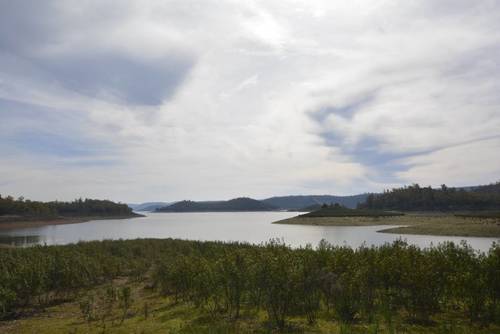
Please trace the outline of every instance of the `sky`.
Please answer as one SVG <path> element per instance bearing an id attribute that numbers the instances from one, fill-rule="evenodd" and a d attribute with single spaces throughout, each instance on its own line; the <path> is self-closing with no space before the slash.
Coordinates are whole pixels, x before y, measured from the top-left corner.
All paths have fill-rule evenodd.
<path id="1" fill-rule="evenodd" d="M 241 196 L 264 198 L 276 195 L 307 194 L 328 194 L 345 195 L 376 191 L 409 184 L 462 186 L 491 183 L 500 180 L 500 1 L 441 0 L 401 1 L 273 1 L 194 1 L 0 0 L 0 193 L 40 200 L 69 200 L 80 197 L 103 198 L 124 202 L 225 199 Z"/>

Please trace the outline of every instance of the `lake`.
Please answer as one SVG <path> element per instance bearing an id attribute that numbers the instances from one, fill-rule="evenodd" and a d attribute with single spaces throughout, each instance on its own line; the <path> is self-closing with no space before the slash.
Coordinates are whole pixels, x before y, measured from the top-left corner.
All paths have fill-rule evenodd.
<path id="1" fill-rule="evenodd" d="M 377 233 L 388 226 L 370 226 L 366 227 L 285 225 L 271 223 L 278 220 L 296 216 L 297 212 L 211 212 L 209 213 L 147 213 L 146 217 L 118 220 L 99 220 L 76 224 L 56 225 L 5 231 L 0 231 L 0 243 L 22 246 L 38 244 L 45 244 L 49 245 L 74 243 L 80 241 L 111 239 L 158 238 L 175 238 L 195 240 L 210 240 L 233 241 L 256 243 L 266 242 L 274 238 L 282 239 L 288 244 L 294 247 L 304 246 L 308 244 L 315 246 L 323 239 L 335 245 L 347 245 L 353 247 L 357 247 L 363 244 L 370 245 L 380 245 L 401 238 L 412 244 L 422 247 L 427 247 L 445 241 L 459 242 L 465 240 L 476 250 L 487 251 L 494 241 L 499 242 L 499 238 L 455 237 L 404 235 Z"/>

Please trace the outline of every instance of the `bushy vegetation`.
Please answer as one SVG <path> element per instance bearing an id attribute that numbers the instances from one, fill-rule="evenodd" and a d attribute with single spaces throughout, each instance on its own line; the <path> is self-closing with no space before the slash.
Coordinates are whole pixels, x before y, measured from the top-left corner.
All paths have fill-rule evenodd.
<path id="1" fill-rule="evenodd" d="M 485 325 L 500 322 L 500 246 L 494 245 L 487 254 L 479 254 L 465 244 L 446 243 L 433 248 L 423 250 L 400 241 L 377 247 L 363 247 L 356 249 L 334 246 L 322 241 L 316 250 L 311 248 L 292 249 L 277 240 L 258 246 L 234 243 L 142 239 L 138 240 L 90 242 L 64 246 L 40 246 L 24 249 L 4 249 L 0 251 L 0 316 L 8 319 L 28 305 L 44 306 L 57 301 L 74 298 L 76 291 L 108 282 L 117 277 L 127 276 L 135 281 L 145 281 L 154 289 L 180 303 L 188 304 L 214 318 L 232 321 L 242 316 L 264 311 L 271 326 L 281 329 L 286 328 L 289 317 L 302 317 L 312 324 L 320 318 L 347 324 L 358 322 L 370 323 L 376 318 L 383 318 L 389 326 L 396 315 L 408 322 L 430 324 L 434 316 L 444 313 L 460 314 L 462 318 Z M 117 301 L 124 319 L 133 300 L 125 287 L 119 291 L 107 291 L 98 304 L 105 310 L 107 300 Z M 81 313 L 91 321 L 95 316 L 95 299 L 81 301 Z M 144 315 L 148 313 L 145 305 Z"/>
<path id="2" fill-rule="evenodd" d="M 314 211 L 304 214 L 298 216 L 301 217 L 310 217 L 308 218 L 317 217 L 380 217 L 399 216 L 404 215 L 403 213 L 378 210 L 366 209 L 351 209 L 341 205 L 337 203 L 328 205 L 324 204 L 318 209 Z"/>
<path id="3" fill-rule="evenodd" d="M 498 190 L 500 183 L 487 186 L 481 186 L 467 190 L 463 188 L 450 188 L 443 184 L 440 189 L 434 189 L 430 187 L 421 187 L 417 184 L 385 191 L 381 194 L 370 194 L 367 198 L 365 203 L 359 205 L 359 208 L 366 209 L 391 210 L 414 211 L 432 211 L 436 210 L 443 211 L 493 210 L 500 210 L 500 193 Z"/>
<path id="4" fill-rule="evenodd" d="M 131 209 L 125 204 L 117 203 L 107 200 L 83 199 L 78 199 L 71 202 L 61 202 L 59 201 L 45 202 L 26 200 L 21 197 L 15 200 L 12 196 L 2 197 L 0 194 L 0 215 L 16 215 L 42 217 L 65 216 L 129 216 L 133 214 Z"/>

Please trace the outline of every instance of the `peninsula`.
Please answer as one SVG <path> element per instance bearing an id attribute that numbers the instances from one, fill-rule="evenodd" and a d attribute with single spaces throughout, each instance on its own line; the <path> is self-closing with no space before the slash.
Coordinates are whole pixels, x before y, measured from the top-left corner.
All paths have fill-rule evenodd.
<path id="1" fill-rule="evenodd" d="M 2 197 L 0 194 L 0 230 L 33 227 L 48 225 L 69 224 L 86 222 L 86 221 L 102 219 L 121 219 L 139 217 L 143 216 L 136 213 L 125 204 L 112 202 L 108 200 L 86 199 L 78 199 L 71 202 L 64 202 L 58 201 L 46 202 L 27 200 L 22 197 L 15 199 L 11 196 Z"/>

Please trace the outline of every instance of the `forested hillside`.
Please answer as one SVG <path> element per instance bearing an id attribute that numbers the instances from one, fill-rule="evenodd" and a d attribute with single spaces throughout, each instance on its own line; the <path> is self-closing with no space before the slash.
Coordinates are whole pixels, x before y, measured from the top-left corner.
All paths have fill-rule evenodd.
<path id="1" fill-rule="evenodd" d="M 356 208 L 359 203 L 364 202 L 368 194 L 358 194 L 360 195 L 344 196 L 320 195 L 303 195 L 287 196 L 273 197 L 262 200 L 262 202 L 266 203 L 281 209 L 290 210 L 303 210 L 308 207 L 325 204 L 333 204 L 338 203 L 349 208 Z"/>
<path id="2" fill-rule="evenodd" d="M 450 188 L 443 184 L 440 189 L 434 189 L 430 187 L 422 187 L 417 184 L 385 191 L 381 194 L 371 194 L 367 197 L 366 202 L 360 205 L 359 208 L 390 210 L 415 211 L 463 211 L 486 210 L 500 210 L 500 194 L 498 191 L 499 183 L 490 185 L 475 187 L 469 190 L 462 188 Z"/>
<path id="3" fill-rule="evenodd" d="M 469 190 L 473 192 L 485 193 L 489 193 L 500 194 L 500 182 L 496 182 L 488 185 L 483 185 L 471 187 L 470 188 Z"/>
<path id="4" fill-rule="evenodd" d="M 186 201 L 181 201 L 168 206 L 157 209 L 156 212 L 207 212 L 214 211 L 218 212 L 229 211 L 267 211 L 276 210 L 276 207 L 251 198 L 238 198 L 225 201 L 208 201 L 204 202 Z"/>
<path id="5" fill-rule="evenodd" d="M 22 198 L 15 199 L 11 196 L 3 197 L 0 194 L 0 215 L 12 215 L 42 217 L 53 217 L 57 216 L 72 217 L 99 216 L 124 216 L 133 215 L 132 209 L 125 204 L 117 203 L 107 200 L 85 199 L 78 199 L 71 202 L 63 202 L 57 201 L 47 202 L 33 201 Z"/>
<path id="6" fill-rule="evenodd" d="M 150 211 L 154 211 L 159 208 L 167 206 L 172 204 L 173 203 L 165 202 L 144 202 L 146 203 L 136 204 L 126 204 L 135 211 L 142 211 L 146 212 Z"/>

